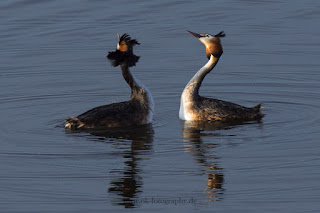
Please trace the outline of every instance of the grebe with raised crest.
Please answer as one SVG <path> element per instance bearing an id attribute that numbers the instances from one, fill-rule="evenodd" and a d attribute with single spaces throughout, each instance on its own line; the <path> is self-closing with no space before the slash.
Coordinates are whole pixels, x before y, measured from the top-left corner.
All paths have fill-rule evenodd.
<path id="1" fill-rule="evenodd" d="M 223 49 L 222 47 L 220 38 L 225 37 L 225 33 L 222 31 L 215 35 L 205 34 L 200 34 L 189 31 L 188 32 L 192 35 L 199 39 L 206 47 L 206 55 L 209 60 L 192 78 L 186 86 L 183 91 L 181 98 L 179 114 L 179 118 L 183 120 L 192 121 L 200 120 L 215 121 L 223 121 L 248 120 L 257 120 L 262 119 L 263 115 L 260 110 L 261 104 L 250 108 L 229 102 L 216 99 L 203 97 L 199 95 L 199 89 L 203 80 L 208 73 L 215 67 L 218 62 L 220 57 L 223 53 Z"/>
<path id="2" fill-rule="evenodd" d="M 134 66 L 139 59 L 139 56 L 134 55 L 132 46 L 140 44 L 135 39 L 131 39 L 128 34 L 124 34 L 120 37 L 118 34 L 117 50 L 109 53 L 107 57 L 113 66 L 117 66 L 120 65 L 123 77 L 130 87 L 131 89 L 131 96 L 129 101 L 100 106 L 94 108 L 75 117 L 71 117 L 65 121 L 65 129 L 73 130 L 84 129 L 103 129 L 117 127 L 124 127 L 148 124 L 152 122 L 154 105 L 152 96 L 148 88 L 138 81 L 128 68 Z"/>

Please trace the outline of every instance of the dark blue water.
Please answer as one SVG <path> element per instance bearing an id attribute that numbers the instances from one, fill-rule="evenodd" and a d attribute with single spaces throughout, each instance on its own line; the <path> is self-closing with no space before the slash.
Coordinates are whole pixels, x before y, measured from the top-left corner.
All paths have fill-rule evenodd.
<path id="1" fill-rule="evenodd" d="M 28 1 L 9 0 L 0 2 L 0 127 L 0 207 L 2 212 L 107 212 L 123 212 L 126 207 L 135 212 L 160 212 L 172 210 L 176 212 L 258 212 L 318 212 L 320 192 L 320 145 L 319 141 L 320 103 L 320 60 L 320 30 L 319 26 L 320 4 L 316 1 L 155 1 Z M 111 67 L 105 56 L 116 47 L 117 35 L 126 32 L 141 43 L 134 51 L 141 57 L 139 63 L 132 70 L 138 79 L 150 89 L 155 99 L 155 117 L 152 125 L 142 128 L 103 132 L 65 132 L 63 125 L 64 119 L 77 115 L 95 106 L 127 100 L 130 92 L 118 68 Z M 178 113 L 181 92 L 190 78 L 207 61 L 203 45 L 187 33 L 186 29 L 196 32 L 214 34 L 224 29 L 227 36 L 222 41 L 224 53 L 215 69 L 204 80 L 200 93 L 204 96 L 213 97 L 247 106 L 263 103 L 263 121 L 231 126 L 212 126 L 205 124 L 189 124 L 179 120 Z"/>

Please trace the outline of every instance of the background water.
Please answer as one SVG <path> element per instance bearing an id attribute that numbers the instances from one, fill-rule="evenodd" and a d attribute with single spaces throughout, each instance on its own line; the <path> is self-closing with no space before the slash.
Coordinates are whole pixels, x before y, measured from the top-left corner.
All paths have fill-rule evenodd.
<path id="1" fill-rule="evenodd" d="M 234 1 L 133 1 L 44 1 L 2 0 L 0 4 L 0 107 L 1 114 L 0 128 L 0 207 L 2 212 L 104 212 L 108 210 L 122 212 L 124 208 L 131 208 L 135 212 L 192 212 L 199 210 L 206 212 L 274 212 L 318 212 L 320 192 L 320 146 L 319 142 L 320 52 L 320 3 L 316 1 Z M 142 58 L 132 72 L 152 91 L 156 105 L 153 125 L 142 128 L 110 132 L 78 133 L 65 132 L 62 125 L 65 118 L 77 115 L 95 106 L 127 100 L 130 92 L 118 68 L 112 68 L 104 56 L 115 49 L 117 40 L 116 34 L 126 32 L 141 43 L 134 51 Z M 178 113 L 181 92 L 190 78 L 207 61 L 202 44 L 187 33 L 186 28 L 195 32 L 215 34 L 224 29 L 227 36 L 222 39 L 224 54 L 215 69 L 205 78 L 200 94 L 250 106 L 263 102 L 265 116 L 262 122 L 222 127 L 203 124 L 189 125 L 179 120 Z"/>

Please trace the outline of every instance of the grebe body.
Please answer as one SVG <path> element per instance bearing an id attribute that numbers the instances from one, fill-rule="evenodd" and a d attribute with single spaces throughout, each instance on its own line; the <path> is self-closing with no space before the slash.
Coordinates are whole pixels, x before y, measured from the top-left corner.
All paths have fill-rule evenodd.
<path id="1" fill-rule="evenodd" d="M 221 43 L 220 38 L 225 36 L 224 32 L 221 32 L 215 35 L 203 34 L 199 34 L 188 31 L 190 33 L 194 36 L 198 38 L 201 42 L 205 44 L 206 48 L 206 54 L 209 60 L 193 77 L 186 86 L 182 93 L 181 98 L 179 114 L 179 118 L 183 120 L 194 121 L 198 120 L 219 121 L 249 120 L 261 119 L 263 115 L 260 110 L 261 104 L 251 108 L 243 106 L 229 102 L 216 99 L 203 97 L 199 95 L 199 89 L 203 80 L 208 73 L 216 66 L 223 51 Z"/>
<path id="2" fill-rule="evenodd" d="M 117 127 L 124 127 L 148 124 L 152 122 L 154 105 L 152 96 L 148 88 L 138 81 L 128 68 L 134 66 L 140 57 L 133 54 L 133 46 L 140 43 L 133 39 L 131 39 L 126 33 L 120 37 L 117 46 L 117 50 L 114 52 L 109 52 L 108 58 L 114 67 L 120 65 L 123 77 L 131 89 L 131 96 L 129 101 L 100 106 L 94 108 L 76 117 L 71 117 L 65 121 L 65 128 L 73 130 L 82 129 L 103 129 Z"/>

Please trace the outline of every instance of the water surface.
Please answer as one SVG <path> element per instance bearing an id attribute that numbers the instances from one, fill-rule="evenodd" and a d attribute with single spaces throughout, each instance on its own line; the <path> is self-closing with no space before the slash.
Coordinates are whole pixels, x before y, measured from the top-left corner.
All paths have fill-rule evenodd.
<path id="1" fill-rule="evenodd" d="M 320 175 L 319 115 L 320 79 L 319 44 L 320 30 L 317 26 L 320 16 L 320 3 L 313 1 L 252 1 L 134 1 L 22 1 L 15 0 L 0 2 L 0 108 L 1 112 L 0 129 L 1 142 L 0 161 L 0 208 L 6 212 L 104 212 L 108 210 L 122 212 L 125 207 L 137 212 L 164 212 L 172 209 L 176 212 L 212 211 L 221 212 L 256 212 L 256 208 L 263 212 L 317 212 L 319 207 L 320 186 L 318 182 Z M 140 128 L 102 132 L 65 132 L 62 123 L 68 117 L 77 115 L 95 106 L 127 100 L 130 92 L 118 68 L 111 67 L 105 56 L 116 47 L 117 35 L 126 32 L 141 43 L 134 51 L 142 58 L 132 71 L 152 92 L 156 104 L 153 124 Z M 224 29 L 227 36 L 222 40 L 224 52 L 216 68 L 204 80 L 200 93 L 205 96 L 218 98 L 247 106 L 263 103 L 265 116 L 261 122 L 250 122 L 228 126 L 186 123 L 178 119 L 180 95 L 187 82 L 206 61 L 204 46 L 196 39 L 185 32 L 186 28 L 195 32 L 215 34 Z"/>

